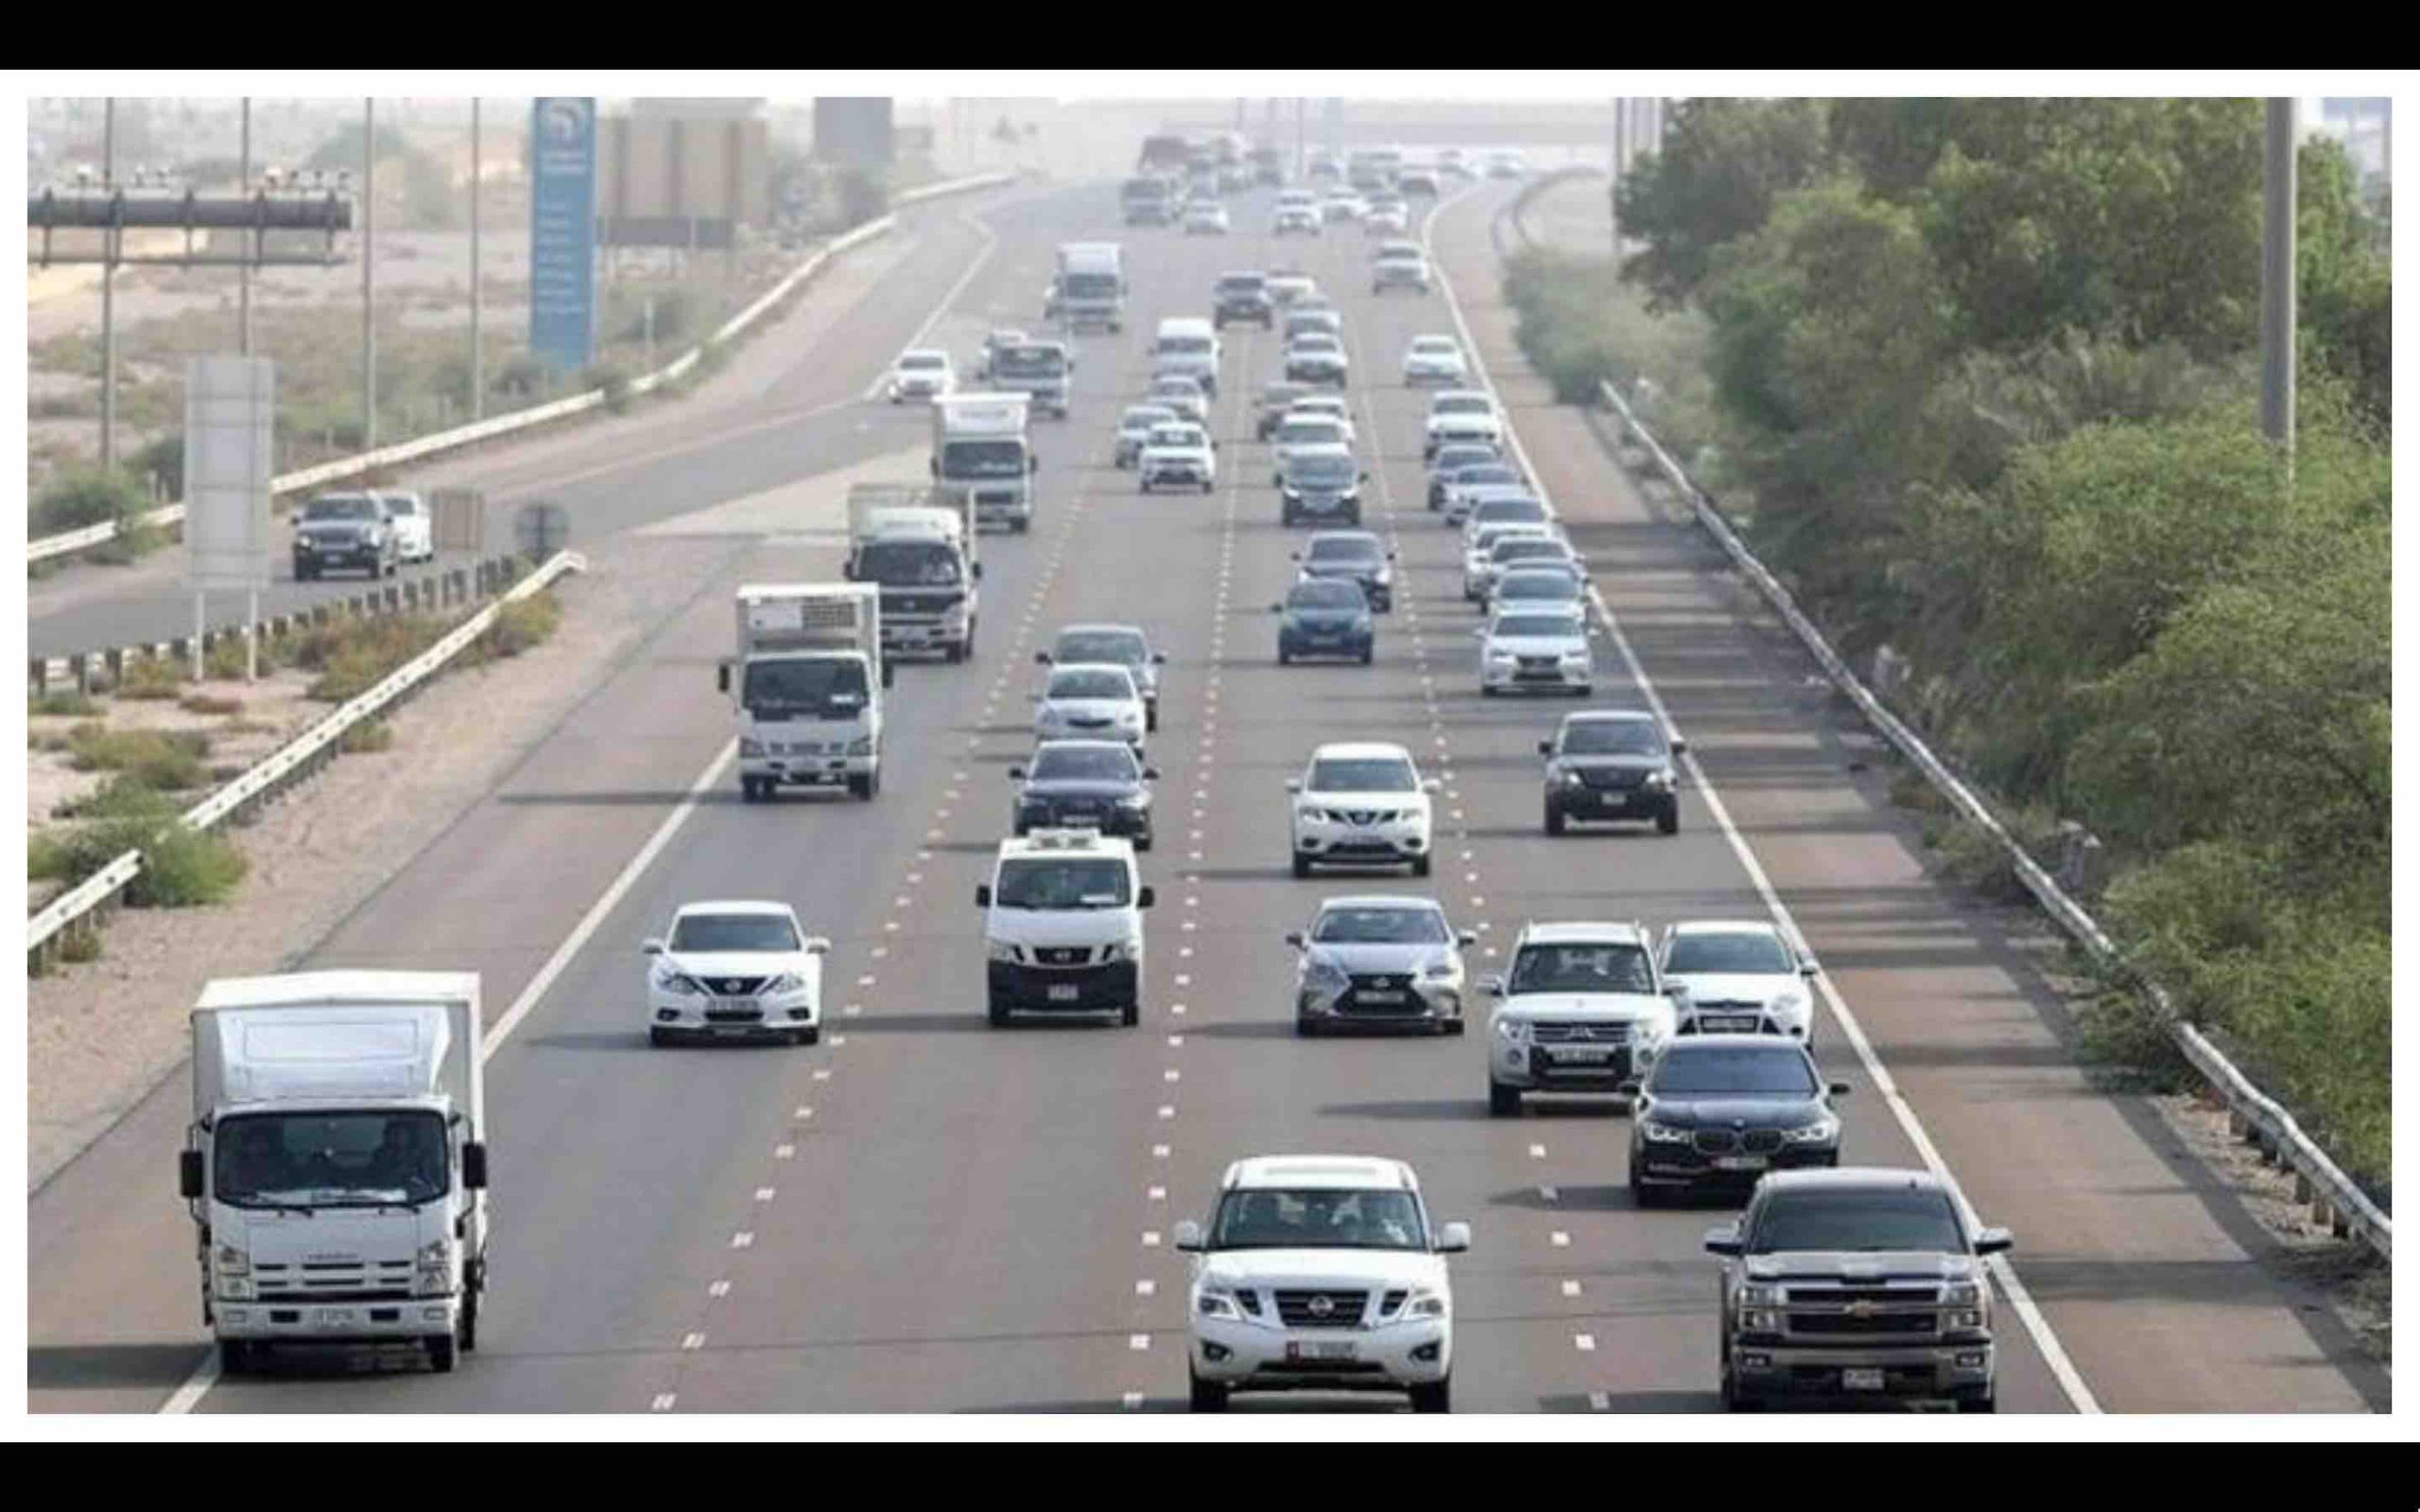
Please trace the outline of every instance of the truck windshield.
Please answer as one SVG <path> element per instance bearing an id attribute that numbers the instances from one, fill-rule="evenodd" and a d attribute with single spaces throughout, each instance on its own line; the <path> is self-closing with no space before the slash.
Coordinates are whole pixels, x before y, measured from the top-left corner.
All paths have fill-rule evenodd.
<path id="1" fill-rule="evenodd" d="M 215 1131 L 214 1191 L 217 1200 L 234 1207 L 261 1209 L 417 1205 L 445 1194 L 450 1182 L 445 1124 L 435 1111 L 365 1111 L 246 1114 L 220 1119 Z"/>
<path id="2" fill-rule="evenodd" d="M 1652 993 L 1653 977 L 1645 950 L 1631 944 L 1577 944 L 1530 945 L 1518 951 L 1507 990 L 1513 995 L 1541 992 L 1574 992 Z"/>
<path id="3" fill-rule="evenodd" d="M 1065 370 L 1064 352 L 1049 348 L 1009 348 L 1001 351 L 994 359 L 995 373 L 1004 378 L 1046 378 L 1063 376 Z"/>
<path id="4" fill-rule="evenodd" d="M 953 546 L 940 540 L 905 540 L 871 541 L 859 551 L 856 565 L 856 579 L 891 588 L 957 586 L 960 581 L 959 554 Z"/>
<path id="5" fill-rule="evenodd" d="M 1011 859 L 1001 866 L 995 900 L 999 907 L 1048 911 L 1125 907 L 1132 901 L 1129 870 L 1121 861 L 1104 858 Z"/>
<path id="6" fill-rule="evenodd" d="M 1196 335 L 1172 335 L 1161 338 L 1158 344 L 1158 352 L 1162 355 L 1207 355 L 1211 349 L 1210 337 Z"/>
<path id="7" fill-rule="evenodd" d="M 942 472 L 943 477 L 956 479 L 1013 477 L 1025 474 L 1024 441 L 1012 439 L 948 440 L 942 450 Z"/>
<path id="8" fill-rule="evenodd" d="M 1120 293 L 1117 275 L 1105 273 L 1071 272 L 1063 276 L 1063 289 L 1068 298 L 1086 300 L 1113 299 Z"/>
<path id="9" fill-rule="evenodd" d="M 1685 1040 L 1673 1046 L 1660 1061 L 1648 1089 L 1657 1096 L 1691 1096 L 1758 1093 L 1805 1097 L 1813 1095 L 1818 1088 L 1804 1054 L 1793 1043 L 1740 1048 L 1688 1044 Z"/>
<path id="10" fill-rule="evenodd" d="M 1955 1211 L 1944 1192 L 1920 1188 L 1879 1188 L 1871 1190 L 1812 1190 L 1776 1194 L 1763 1208 L 1747 1248 L 1750 1254 L 1803 1252 L 1873 1252 L 1966 1253 L 1967 1246 Z"/>
<path id="11" fill-rule="evenodd" d="M 1210 1247 L 1219 1250 L 1274 1248 L 1350 1248 L 1419 1250 L 1426 1248 L 1425 1228 L 1416 1200 L 1407 1192 L 1318 1188 L 1304 1190 L 1253 1189 L 1230 1192 L 1221 1200 L 1210 1238 Z"/>
<path id="12" fill-rule="evenodd" d="M 758 718 L 852 718 L 866 706 L 867 683 L 864 664 L 854 659 L 832 658 L 806 660 L 757 662 L 748 665 L 743 690 L 743 703 L 748 712 Z"/>

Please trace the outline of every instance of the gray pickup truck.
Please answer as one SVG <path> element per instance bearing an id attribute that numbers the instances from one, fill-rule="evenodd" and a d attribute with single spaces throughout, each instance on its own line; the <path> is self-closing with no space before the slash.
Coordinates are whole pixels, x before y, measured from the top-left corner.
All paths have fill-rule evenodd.
<path id="1" fill-rule="evenodd" d="M 1963 1412 L 1996 1411 L 1991 1286 L 1983 1258 L 2011 1248 L 2011 1235 L 2001 1228 L 1968 1229 L 1949 1191 L 1927 1171 L 1872 1168 L 1775 1172 L 1759 1181 L 1739 1222 L 1708 1231 L 1705 1249 L 1720 1258 L 1720 1390 L 1727 1410 L 1752 1411 L 1783 1397 L 1951 1401 Z"/>

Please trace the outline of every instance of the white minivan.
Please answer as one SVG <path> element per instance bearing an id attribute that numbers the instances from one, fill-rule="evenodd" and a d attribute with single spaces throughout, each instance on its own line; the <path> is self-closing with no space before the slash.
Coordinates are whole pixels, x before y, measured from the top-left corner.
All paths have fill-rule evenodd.
<path id="1" fill-rule="evenodd" d="M 1000 843 L 991 883 L 977 887 L 977 904 L 985 911 L 988 1019 L 993 1027 L 1007 1025 L 1013 1011 L 1083 1013 L 1115 1012 L 1126 1027 L 1137 1024 L 1144 967 L 1142 911 L 1153 906 L 1153 889 L 1141 884 L 1132 844 L 1123 837 L 1105 837 L 1095 829 L 1036 829 Z"/>
<path id="2" fill-rule="evenodd" d="M 1222 342 L 1210 319 L 1202 318 L 1172 318 L 1161 320 L 1150 353 L 1155 376 L 1172 373 L 1194 377 L 1211 398 L 1217 395 Z"/>

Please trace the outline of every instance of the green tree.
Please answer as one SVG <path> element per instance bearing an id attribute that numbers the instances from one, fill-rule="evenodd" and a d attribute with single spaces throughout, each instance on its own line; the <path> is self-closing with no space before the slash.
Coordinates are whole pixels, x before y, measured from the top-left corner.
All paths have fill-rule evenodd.
<path id="1" fill-rule="evenodd" d="M 2330 140 L 2303 143 L 2298 160 L 2297 273 L 2302 367 L 2330 369 L 2345 379 L 2367 421 L 2382 431 L 2391 424 L 2392 377 L 2392 269 L 2383 217 L 2363 203 L 2354 167 L 2341 145 Z"/>
<path id="2" fill-rule="evenodd" d="M 1718 249 L 1757 231 L 1769 220 L 1779 195 L 1813 182 L 1825 172 L 1829 156 L 1824 130 L 1826 103 L 1818 99 L 1765 100 L 1709 98 L 1688 100 L 1674 108 L 1661 148 L 1641 161 L 1620 187 L 1616 212 L 1624 233 L 1647 244 L 1624 265 L 1624 277 L 1646 287 L 1659 309 L 1678 306 L 1696 295 L 1707 278 Z"/>

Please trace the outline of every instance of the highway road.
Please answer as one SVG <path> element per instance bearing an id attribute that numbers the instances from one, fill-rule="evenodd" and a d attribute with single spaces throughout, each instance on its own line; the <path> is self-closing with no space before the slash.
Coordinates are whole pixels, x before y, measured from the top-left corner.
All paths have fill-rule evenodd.
<path id="1" fill-rule="evenodd" d="M 216 1382 L 199 1319 L 192 1230 L 173 1191 L 187 1094 L 173 1078 L 29 1202 L 29 1403 L 38 1410 L 738 1412 L 1182 1410 L 1185 1268 L 1167 1242 L 1176 1220 L 1204 1215 L 1225 1163 L 1246 1154 L 1314 1149 L 1400 1156 L 1417 1168 L 1437 1215 L 1472 1222 L 1475 1247 L 1456 1263 L 1458 1411 L 1713 1411 L 1715 1272 L 1699 1241 L 1723 1210 L 1638 1211 L 1623 1182 L 1625 1122 L 1601 1107 L 1487 1117 L 1481 1037 L 1295 1040 L 1285 935 L 1338 891 L 1430 891 L 1481 940 L 1473 971 L 1491 971 L 1525 919 L 1790 916 L 1828 969 L 1820 1054 L 1847 1098 L 1845 1160 L 1945 1163 L 1983 1216 L 2018 1236 L 2000 1311 L 2002 1411 L 2360 1411 L 2388 1405 L 2387 1381 L 2308 1291 L 2274 1275 L 2257 1226 L 2141 1106 L 2093 1091 L 2060 1047 L 2058 1005 L 1993 922 L 1924 877 L 1916 845 L 1803 666 L 1754 625 L 1705 545 L 1624 484 L 1587 424 L 1521 370 L 1491 284 L 1487 221 L 1511 190 L 1490 182 L 1443 208 L 1433 231 L 1487 364 L 1620 629 L 1599 650 L 1599 705 L 1661 703 L 1698 758 L 1679 833 L 1541 834 L 1535 742 L 1570 705 L 1480 698 L 1453 535 L 1423 507 L 1419 396 L 1392 379 L 1411 335 L 1459 329 L 1444 297 L 1369 296 L 1362 236 L 1269 244 L 1265 192 L 1238 204 L 1232 240 L 1115 229 L 1114 186 L 1095 183 L 943 213 L 801 368 L 803 414 L 616 465 L 572 456 L 504 473 L 577 504 L 603 572 L 672 537 L 717 548 L 692 598 L 503 783 L 342 924 L 303 964 L 479 969 L 492 1017 L 493 1280 L 477 1353 L 448 1377 L 356 1354 L 281 1360 L 267 1378 Z M 884 457 L 919 471 L 925 416 L 849 400 L 942 303 L 931 338 L 966 353 L 990 323 L 1031 321 L 1053 243 L 1102 235 L 1128 243 L 1135 297 L 1126 335 L 1083 340 L 1072 420 L 1039 422 L 1044 510 L 1030 538 L 987 537 L 978 652 L 971 665 L 902 668 L 880 799 L 740 806 L 713 662 L 729 651 L 729 592 L 738 581 L 831 575 L 833 475 Z M 1008 766 L 1028 751 L 1032 650 L 1064 621 L 1132 619 L 1167 648 L 1148 993 L 1140 1027 L 986 1027 L 976 886 L 1009 819 Z M 1299 260 L 1346 310 L 1374 522 L 1400 551 L 1398 609 L 1383 622 L 1375 666 L 1277 667 L 1270 606 L 1291 575 L 1264 450 L 1249 439 L 1248 398 L 1277 367 L 1272 337 L 1229 330 L 1216 494 L 1141 496 L 1107 458 L 1113 417 L 1149 377 L 1142 342 L 1160 316 L 1201 313 L 1219 270 Z M 826 1036 L 817 1048 L 651 1051 L 640 1022 L 638 946 L 686 899 L 782 897 L 834 944 Z M 1288 876 L 1283 783 L 1317 742 L 1400 740 L 1441 780 L 1439 866 L 1430 880 Z M 1238 1397 L 1239 1410 L 1395 1406 L 1395 1401 Z"/>

